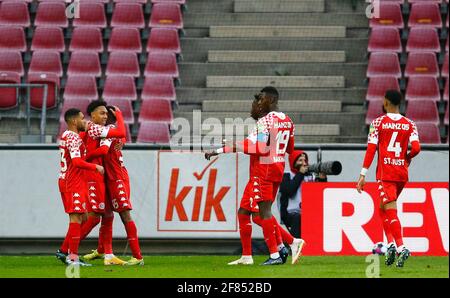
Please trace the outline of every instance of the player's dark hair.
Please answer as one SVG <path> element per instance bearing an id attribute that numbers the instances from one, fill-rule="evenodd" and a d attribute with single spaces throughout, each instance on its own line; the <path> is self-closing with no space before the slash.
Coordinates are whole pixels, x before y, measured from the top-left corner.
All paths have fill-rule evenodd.
<path id="1" fill-rule="evenodd" d="M 117 120 L 115 115 L 111 112 L 116 110 L 115 109 L 113 106 L 107 106 L 108 116 L 107 125 L 116 123 Z"/>
<path id="2" fill-rule="evenodd" d="M 75 108 L 70 108 L 72 109 L 67 110 L 64 115 L 65 122 L 68 123 L 72 118 L 77 117 L 80 113 L 81 112 L 80 110 Z"/>
<path id="3" fill-rule="evenodd" d="M 279 93 L 277 89 L 275 87 L 269 86 L 264 88 L 259 92 L 263 93 L 267 94 L 265 95 L 271 97 L 272 101 L 274 102 L 278 102 L 279 97 Z"/>
<path id="4" fill-rule="evenodd" d="M 398 106 L 401 104 L 402 99 L 402 95 L 399 91 L 395 90 L 387 90 L 385 94 L 385 98 L 390 101 L 393 105 Z"/>
<path id="5" fill-rule="evenodd" d="M 104 106 L 106 109 L 107 107 L 107 103 L 105 101 L 101 100 L 95 100 L 90 103 L 87 108 L 87 114 L 90 115 L 99 107 Z"/>

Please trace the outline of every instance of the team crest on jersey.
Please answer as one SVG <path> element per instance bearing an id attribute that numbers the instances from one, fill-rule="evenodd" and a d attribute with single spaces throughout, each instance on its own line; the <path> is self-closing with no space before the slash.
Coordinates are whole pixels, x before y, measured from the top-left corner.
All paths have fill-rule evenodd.
<path id="1" fill-rule="evenodd" d="M 370 126 L 369 132 L 370 134 L 375 132 L 375 128 L 372 123 Z"/>

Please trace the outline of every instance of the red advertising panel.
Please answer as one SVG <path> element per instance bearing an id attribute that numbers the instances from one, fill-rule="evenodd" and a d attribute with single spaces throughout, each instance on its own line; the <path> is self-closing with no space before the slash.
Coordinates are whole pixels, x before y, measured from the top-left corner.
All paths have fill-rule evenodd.
<path id="1" fill-rule="evenodd" d="M 385 242 L 384 235 L 378 213 L 379 207 L 378 186 L 375 182 L 366 184 L 364 193 L 360 194 L 356 191 L 356 183 L 304 183 L 302 187 L 302 238 L 306 239 L 307 245 L 304 250 L 304 255 L 364 255 L 371 253 L 374 243 Z M 449 183 L 408 183 L 397 201 L 398 214 L 403 230 L 404 244 L 416 255 L 447 256 L 449 251 Z"/>

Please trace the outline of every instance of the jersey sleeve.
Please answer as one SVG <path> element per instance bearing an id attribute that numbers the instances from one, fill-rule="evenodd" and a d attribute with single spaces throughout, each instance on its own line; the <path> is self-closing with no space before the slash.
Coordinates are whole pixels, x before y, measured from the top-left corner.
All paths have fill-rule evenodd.
<path id="1" fill-rule="evenodd" d="M 254 144 L 258 142 L 260 142 L 267 143 L 269 139 L 270 133 L 270 121 L 267 116 L 258 120 L 253 130 L 249 135 L 247 139 Z"/>
<path id="2" fill-rule="evenodd" d="M 90 137 L 95 139 L 102 138 L 106 138 L 108 134 L 110 128 L 96 124 L 92 122 L 89 122 L 88 126 L 88 130 L 87 132 Z"/>
<path id="3" fill-rule="evenodd" d="M 373 120 L 371 124 L 369 129 L 368 142 L 369 144 L 373 144 L 378 145 L 379 135 L 379 130 L 381 122 L 381 118 L 376 118 L 378 119 Z"/>
<path id="4" fill-rule="evenodd" d="M 410 121 L 411 123 L 411 132 L 409 140 L 410 144 L 411 143 L 415 141 L 419 141 L 419 136 L 417 127 L 415 123 L 416 122 Z"/>
<path id="5" fill-rule="evenodd" d="M 81 158 L 81 150 L 80 148 L 82 144 L 81 138 L 78 135 L 74 134 L 70 134 L 67 136 L 66 145 L 66 146 L 69 152 L 71 159 L 80 158 Z"/>

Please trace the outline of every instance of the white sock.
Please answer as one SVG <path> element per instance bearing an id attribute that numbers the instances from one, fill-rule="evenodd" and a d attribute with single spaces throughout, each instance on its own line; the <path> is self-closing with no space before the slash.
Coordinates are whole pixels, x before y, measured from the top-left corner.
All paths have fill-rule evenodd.
<path id="1" fill-rule="evenodd" d="M 279 251 L 286 246 L 283 245 L 285 244 L 280 244 L 279 246 L 278 244 L 278 249 Z"/>
<path id="2" fill-rule="evenodd" d="M 252 259 L 252 256 L 250 255 L 248 256 L 242 255 L 242 258 L 245 259 Z"/>
<path id="3" fill-rule="evenodd" d="M 279 258 L 280 256 L 278 252 L 275 253 L 271 254 L 270 253 L 270 258 L 275 259 Z"/>
<path id="4" fill-rule="evenodd" d="M 397 250 L 398 253 L 401 253 L 402 251 L 405 247 L 406 246 L 402 245 L 398 247 Z"/>
<path id="5" fill-rule="evenodd" d="M 105 254 L 105 259 L 109 260 L 113 258 L 114 256 L 114 254 Z"/>
<path id="6" fill-rule="evenodd" d="M 293 242 L 289 245 L 291 246 L 297 244 L 302 240 L 298 238 L 294 238 Z"/>

